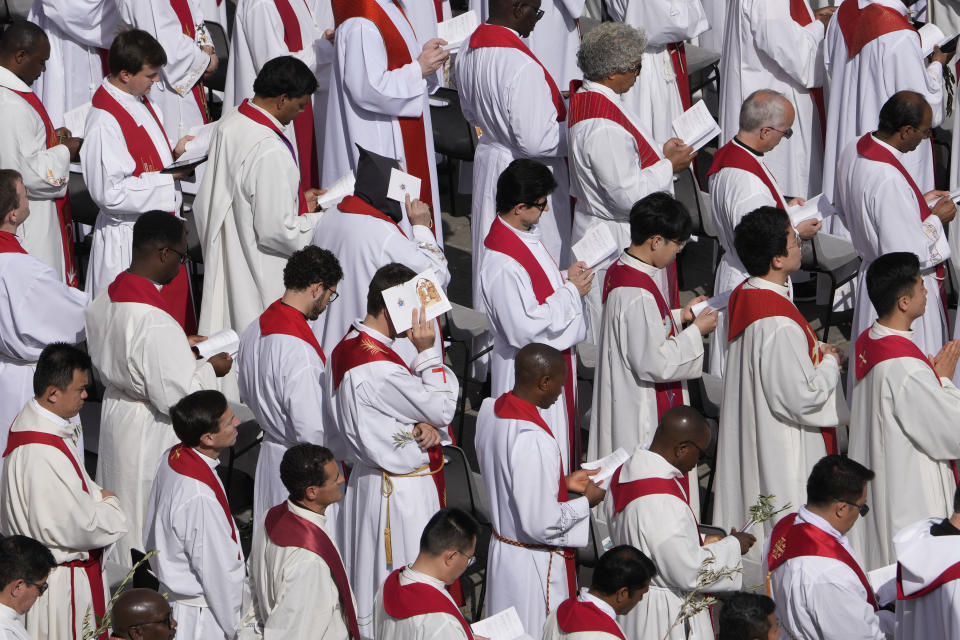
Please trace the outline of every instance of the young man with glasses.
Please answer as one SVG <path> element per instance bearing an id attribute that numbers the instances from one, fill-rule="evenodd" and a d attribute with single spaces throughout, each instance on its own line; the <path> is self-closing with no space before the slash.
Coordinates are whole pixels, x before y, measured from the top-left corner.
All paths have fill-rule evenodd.
<path id="1" fill-rule="evenodd" d="M 806 485 L 806 504 L 797 511 L 782 518 L 772 530 L 765 555 L 769 572 L 769 583 L 782 627 L 791 638 L 849 638 L 881 640 L 893 636 L 895 617 L 894 612 L 878 610 L 876 596 L 846 536 L 858 520 L 871 512 L 867 503 L 868 484 L 874 477 L 874 472 L 850 458 L 829 454 L 814 465 Z"/>
<path id="2" fill-rule="evenodd" d="M 161 293 L 178 273 L 187 250 L 186 228 L 182 219 L 162 211 L 142 213 L 133 226 L 132 261 L 129 269 L 120 273 L 109 287 L 92 302 L 86 313 L 88 348 L 101 380 L 106 387 L 101 414 L 100 439 L 97 478 L 108 486 L 124 487 L 119 499 L 131 523 L 128 533 L 115 548 L 114 560 L 124 566 L 131 566 L 130 548 L 145 551 L 141 538 L 145 510 L 155 471 L 164 451 L 177 442 L 169 417 L 169 408 L 184 396 L 196 390 L 216 388 L 218 379 L 231 370 L 232 359 L 229 353 L 220 353 L 200 361 L 191 348 L 206 338 L 187 335 L 171 313 Z"/>
<path id="3" fill-rule="evenodd" d="M 39 542 L 26 536 L 12 535 L 0 541 L 0 638 L 7 640 L 30 640 L 30 636 L 23 624 L 21 619 L 33 605 L 48 589 L 47 578 L 50 572 L 57 564 L 53 554 Z"/>

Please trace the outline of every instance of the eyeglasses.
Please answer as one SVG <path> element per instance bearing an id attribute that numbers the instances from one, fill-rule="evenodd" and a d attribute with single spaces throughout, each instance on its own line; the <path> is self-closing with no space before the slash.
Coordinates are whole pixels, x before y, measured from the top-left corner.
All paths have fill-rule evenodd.
<path id="1" fill-rule="evenodd" d="M 860 504 L 853 502 L 841 499 L 834 498 L 834 501 L 843 503 L 857 508 L 859 512 L 860 517 L 865 517 L 869 513 L 870 509 L 867 503 Z"/>
<path id="2" fill-rule="evenodd" d="M 781 133 L 785 139 L 790 139 L 794 133 L 792 127 L 785 130 L 781 130 L 771 126 L 768 126 L 763 128 L 765 128 L 773 130 Z"/>
<path id="3" fill-rule="evenodd" d="M 335 291 L 331 291 L 329 288 L 325 289 L 331 292 L 330 296 L 328 300 L 328 304 L 333 302 L 334 301 L 339 297 L 339 293 Z"/>
<path id="4" fill-rule="evenodd" d="M 49 588 L 49 584 L 46 582 L 42 583 L 38 583 L 25 580 L 24 581 L 27 585 L 32 586 L 36 588 L 38 592 L 38 597 L 43 595 L 47 590 Z"/>
<path id="5" fill-rule="evenodd" d="M 129 628 L 144 626 L 152 624 L 163 624 L 168 628 L 172 628 L 172 609 L 163 619 L 154 621 L 148 621 L 135 624 L 129 625 Z"/>
<path id="6" fill-rule="evenodd" d="M 176 250 L 171 247 L 164 247 L 168 250 L 174 253 L 179 257 L 179 261 L 181 265 L 187 263 L 190 259 L 188 253 L 182 253 Z"/>
<path id="7" fill-rule="evenodd" d="M 543 213 L 548 204 L 548 200 L 544 199 L 542 202 L 530 203 L 525 204 L 529 207 L 533 207 L 539 209 L 540 212 Z"/>
<path id="8" fill-rule="evenodd" d="M 542 18 L 545 12 L 543 9 L 536 9 L 535 18 L 538 22 Z M 526 7 L 533 8 L 535 6 L 527 3 L 519 2 L 515 2 L 514 5 L 516 7 Z"/>
<path id="9" fill-rule="evenodd" d="M 467 562 L 466 567 L 468 568 L 474 565 L 477 559 L 476 555 L 468 556 L 458 550 L 454 550 L 459 554 L 467 558 Z"/>

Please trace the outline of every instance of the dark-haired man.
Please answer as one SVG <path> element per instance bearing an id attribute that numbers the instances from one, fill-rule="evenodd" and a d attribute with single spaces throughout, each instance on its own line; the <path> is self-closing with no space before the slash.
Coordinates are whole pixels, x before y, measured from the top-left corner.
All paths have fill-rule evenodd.
<path id="1" fill-rule="evenodd" d="M 866 516 L 869 511 L 867 500 L 868 483 L 874 478 L 874 473 L 854 460 L 838 455 L 827 455 L 814 465 L 806 485 L 806 504 L 780 520 L 771 532 L 766 554 L 772 596 L 777 603 L 781 625 L 791 637 L 817 639 L 837 638 L 864 640 L 880 640 L 893 635 L 894 614 L 888 611 L 878 611 L 875 594 L 846 536 L 859 518 Z"/>
<path id="2" fill-rule="evenodd" d="M 563 602 L 547 619 L 542 640 L 565 640 L 572 637 L 581 640 L 627 640 L 615 617 L 628 615 L 649 590 L 652 578 L 657 575 L 657 569 L 653 561 L 636 548 L 626 545 L 622 545 L 610 549 L 601 556 L 593 570 L 591 587 L 581 589 L 580 594 Z"/>
<path id="3" fill-rule="evenodd" d="M 10 428 L 0 489 L 0 534 L 7 536 L 18 534 L 32 537 L 50 550 L 59 564 L 48 577 L 48 591 L 26 615 L 26 627 L 35 640 L 81 639 L 84 615 L 88 608 L 100 618 L 105 614 L 108 595 L 101 563 L 104 548 L 115 542 L 127 532 L 128 523 L 116 495 L 94 483 L 85 470 L 83 457 L 77 447 L 78 427 L 71 422 L 83 405 L 89 380 L 90 359 L 85 353 L 70 345 L 55 343 L 46 347 L 40 355 L 33 381 L 35 397 L 28 402 Z M 98 640 L 106 640 L 106 633 Z"/>
<path id="4" fill-rule="evenodd" d="M 435 323 L 424 320 L 425 309 L 411 308 L 412 328 L 404 333 L 419 353 L 408 366 L 392 347 L 398 339 L 381 292 L 414 278 L 414 271 L 395 262 L 379 269 L 369 284 L 366 317 L 356 320 L 331 354 L 331 374 L 327 379 L 332 412 L 344 443 L 345 459 L 352 466 L 342 512 L 342 550 L 357 600 L 357 613 L 363 638 L 373 638 L 372 618 L 374 595 L 390 572 L 411 562 L 416 556 L 419 537 L 427 520 L 444 504 L 444 487 L 442 443 L 449 442 L 447 426 L 455 413 L 458 385 L 456 375 L 443 364 L 441 351 L 435 344 Z"/>
<path id="5" fill-rule="evenodd" d="M 343 477 L 338 463 L 329 449 L 315 444 L 298 444 L 286 450 L 279 465 L 279 474 L 288 493 L 287 499 L 269 509 L 265 516 L 256 520 L 250 562 L 251 581 L 255 599 L 257 620 L 263 630 L 264 640 L 360 640 L 354 600 L 342 559 L 332 536 L 328 510 L 342 499 Z"/>
<path id="6" fill-rule="evenodd" d="M 446 588 L 457 580 L 475 560 L 477 538 L 480 531 L 479 525 L 470 514 L 455 508 L 445 508 L 434 514 L 423 529 L 419 544 L 419 553 L 413 562 L 392 572 L 377 593 L 374 614 L 375 637 L 396 640 L 417 640 L 423 638 L 442 638 L 446 640 L 474 640 L 475 636 Z"/>
<path id="7" fill-rule="evenodd" d="M 920 269 L 920 261 L 913 252 L 896 252 L 880 256 L 869 266 L 865 286 L 879 318 L 856 339 L 854 363 L 856 382 L 852 395 L 849 455 L 872 468 L 877 476 L 868 494 L 873 513 L 850 538 L 868 571 L 896 562 L 892 537 L 900 529 L 924 517 L 934 515 L 949 516 L 956 485 L 954 461 L 960 457 L 960 442 L 955 434 L 955 420 L 960 407 L 960 391 L 951 383 L 960 353 L 960 341 L 949 341 L 932 360 L 912 341 L 912 325 L 925 313 L 928 291 Z"/>
<path id="8" fill-rule="evenodd" d="M 166 305 L 161 293 L 178 274 L 187 250 L 186 229 L 182 219 L 162 211 L 145 212 L 134 224 L 132 262 L 90 306 L 86 313 L 88 348 L 99 376 L 106 388 L 102 405 L 97 478 L 103 484 L 124 488 L 119 499 L 130 523 L 129 533 L 115 547 L 111 559 L 126 567 L 131 565 L 130 548 L 146 551 L 141 537 L 148 498 L 157 467 L 164 452 L 177 442 L 170 420 L 170 407 L 193 390 L 216 388 L 217 380 L 231 370 L 232 360 L 228 353 L 219 353 L 204 361 L 197 360 L 191 347 L 202 339 L 198 336 L 187 336 Z"/>
<path id="9" fill-rule="evenodd" d="M 718 640 L 780 640 L 781 636 L 779 622 L 775 613 L 776 606 L 773 600 L 768 596 L 749 592 L 740 592 L 724 600 L 720 613 Z"/>
<path id="10" fill-rule="evenodd" d="M 283 130 L 307 105 L 318 85 L 313 72 L 301 61 L 289 55 L 269 60 L 263 67 L 254 84 L 255 95 L 221 120 L 211 142 L 208 165 L 194 205 L 197 225 L 204 257 L 205 274 L 200 325 L 202 331 L 214 331 L 228 327 L 241 332 L 283 293 L 282 273 L 287 257 L 308 244 L 320 215 L 314 213 L 317 208 L 318 185 L 303 182 L 293 141 L 286 137 Z"/>
<path id="11" fill-rule="evenodd" d="M 172 604 L 172 613 L 178 622 L 177 637 L 189 640 L 230 640 L 235 637 L 240 623 L 245 568 L 238 530 L 230 510 L 224 488 L 215 470 L 221 452 L 235 444 L 239 422 L 220 391 L 204 390 L 189 394 L 169 409 L 174 430 L 181 442 L 168 450 L 160 463 L 149 501 L 144 534 L 145 548 L 159 551 L 149 562 Z"/>
<path id="12" fill-rule="evenodd" d="M 148 97 L 151 88 L 159 79 L 160 68 L 168 62 L 163 48 L 153 37 L 141 30 L 132 29 L 117 36 L 109 49 L 110 74 L 95 93 L 85 127 L 85 142 L 81 152 L 83 175 L 91 197 L 101 209 L 92 235 L 91 252 L 85 287 L 95 298 L 131 263 L 133 227 L 136 220 L 144 212 L 156 210 L 179 214 L 182 199 L 177 180 L 187 175 L 183 170 L 170 174 L 161 171 L 183 153 L 188 137 L 181 138 L 173 148 L 168 140 L 161 116 Z M 186 269 L 182 265 L 180 271 L 161 294 L 178 322 L 191 334 L 196 331 L 196 320 Z"/>
<path id="13" fill-rule="evenodd" d="M 0 540 L 0 639 L 5 640 L 30 640 L 21 618 L 48 589 L 47 579 L 51 570 L 58 566 L 51 552 L 39 542 L 29 537 L 20 535 L 13 535 Z"/>
<path id="14" fill-rule="evenodd" d="M 821 342 L 789 297 L 789 276 L 801 266 L 800 238 L 784 210 L 764 206 L 744 216 L 733 233 L 737 255 L 751 277 L 734 290 L 728 304 L 728 369 L 724 376 L 718 447 L 717 490 L 713 522 L 727 528 L 741 525 L 749 519 L 748 509 L 760 495 L 774 495 L 778 505 L 802 504 L 805 479 L 815 463 L 827 453 L 837 453 L 836 426 L 848 423 L 849 412 L 839 383 L 841 356 L 835 347 Z M 761 562 L 758 556 L 750 554 L 747 571 L 755 571 Z M 753 530 L 758 537 L 767 536 L 773 521 Z M 747 579 L 760 579 L 751 573 Z"/>
<path id="15" fill-rule="evenodd" d="M 172 609 L 165 597 L 152 589 L 142 588 L 132 588 L 121 593 L 114 602 L 111 612 L 112 637 L 128 640 L 171 640 L 175 637 L 178 624 L 172 613 Z"/>

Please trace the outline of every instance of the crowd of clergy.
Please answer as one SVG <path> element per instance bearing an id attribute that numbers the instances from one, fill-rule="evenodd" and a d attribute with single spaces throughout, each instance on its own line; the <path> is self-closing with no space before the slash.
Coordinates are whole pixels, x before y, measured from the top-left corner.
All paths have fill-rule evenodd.
<path id="1" fill-rule="evenodd" d="M 960 14 L 956 0 L 755 0 L 469 0 L 479 24 L 458 43 L 437 37 L 454 12 L 446 0 L 34 0 L 29 15 L 6 26 L 0 42 L 0 640 L 230 640 L 599 639 L 644 640 L 899 640 L 960 638 L 960 428 L 960 345 L 948 306 L 960 185 L 960 106 L 951 61 Z M 444 349 L 451 327 L 429 289 L 413 305 L 384 292 L 429 275 L 429 288 L 450 286 L 431 110 L 454 108 L 452 88 L 477 146 L 461 182 L 471 198 L 469 286 L 474 314 L 487 329 L 472 339 L 470 376 L 483 382 L 472 445 L 481 510 L 447 506 L 446 464 L 465 389 Z M 719 144 L 707 151 L 675 134 L 674 122 L 708 89 L 691 88 L 689 45 L 717 49 Z M 691 183 L 722 248 L 708 296 L 679 298 L 677 258 L 700 232 L 674 186 Z M 234 450 L 244 420 L 262 433 L 253 481 L 252 532 L 234 517 L 220 459 Z M 849 354 L 821 339 L 795 304 L 794 287 L 853 315 Z M 842 246 L 860 258 L 859 271 L 834 299 L 831 281 L 803 256 Z M 705 419 L 690 391 L 709 376 L 719 388 L 717 422 Z M 79 420 L 88 392 L 100 399 L 96 443 Z M 91 227 L 73 221 L 80 185 L 99 212 Z M 577 356 L 595 349 L 591 395 L 583 391 Z M 953 130 L 952 158 L 935 168 L 932 131 L 946 141 Z M 125 573 L 159 584 L 158 592 L 118 583 Z M 577 548 L 598 548 L 590 567 L 577 567 Z M 490 622 L 473 630 L 477 592 Z M 237 346 L 206 350 L 230 332 Z M 230 26 L 227 51 L 214 35 Z M 580 17 L 603 17 L 581 32 Z M 204 86 L 220 74 L 223 91 Z"/>

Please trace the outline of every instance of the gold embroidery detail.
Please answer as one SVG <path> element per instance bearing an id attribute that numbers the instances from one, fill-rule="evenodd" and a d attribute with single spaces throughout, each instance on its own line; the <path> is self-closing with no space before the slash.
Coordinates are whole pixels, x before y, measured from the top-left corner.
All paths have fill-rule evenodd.
<path id="1" fill-rule="evenodd" d="M 778 539 L 773 548 L 771 554 L 774 559 L 779 559 L 784 553 L 786 549 L 786 538 L 787 537 L 783 536 Z"/>

